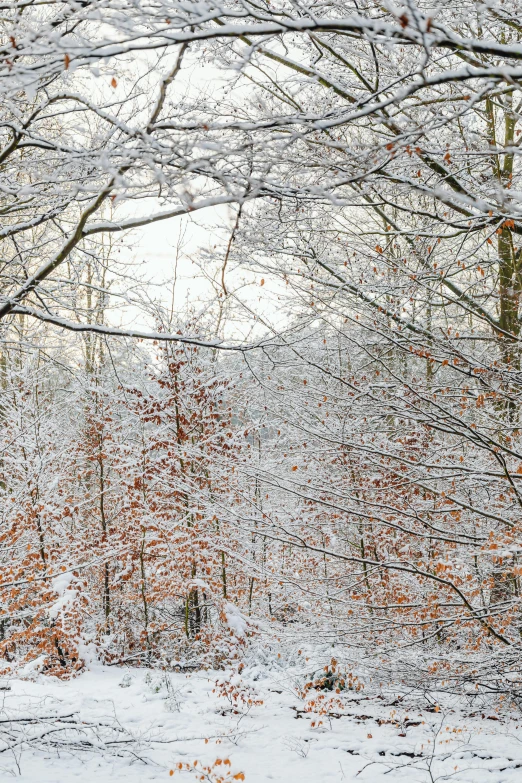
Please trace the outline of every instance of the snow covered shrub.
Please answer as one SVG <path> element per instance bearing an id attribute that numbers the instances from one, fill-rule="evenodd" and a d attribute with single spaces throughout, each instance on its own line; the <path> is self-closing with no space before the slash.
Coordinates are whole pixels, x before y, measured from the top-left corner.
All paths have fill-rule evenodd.
<path id="1" fill-rule="evenodd" d="M 339 669 L 339 665 L 336 659 L 332 658 L 329 665 L 326 665 L 323 669 L 311 674 L 309 679 L 303 687 L 303 694 L 311 690 L 328 691 L 333 691 L 337 693 L 347 690 L 354 690 L 358 691 L 364 689 L 364 684 L 360 681 L 358 677 L 351 672 L 344 672 Z"/>
<path id="2" fill-rule="evenodd" d="M 245 683 L 241 677 L 239 671 L 235 674 L 225 678 L 221 678 L 216 681 L 213 693 L 227 700 L 233 713 L 236 714 L 248 712 L 252 707 L 264 705 L 255 689 Z"/>
<path id="3" fill-rule="evenodd" d="M 77 517 L 71 497 L 70 482 L 66 481 L 74 439 L 71 432 L 65 433 L 48 381 L 29 358 L 23 367 L 16 363 L 2 390 L 2 413 L 10 425 L 0 428 L 0 451 L 2 455 L 0 471 L 0 568 L 3 576 L 0 591 L 0 671 L 18 671 L 27 675 L 39 671 L 67 678 L 83 667 L 79 650 L 82 632 L 82 617 L 88 602 L 84 574 L 74 568 L 79 552 L 76 530 Z"/>
<path id="4" fill-rule="evenodd" d="M 36 582 L 12 591 L 10 604 L 14 617 L 9 621 L 9 635 L 0 642 L 1 663 L 0 672 L 5 673 L 15 671 L 24 677 L 40 672 L 66 678 L 80 672 L 84 665 L 80 652 L 82 637 L 82 611 L 86 602 L 82 592 L 83 585 L 77 574 L 65 573 L 48 581 Z"/>
<path id="5" fill-rule="evenodd" d="M 208 781 L 208 783 L 233 783 L 233 781 L 245 781 L 245 776 L 243 772 L 233 773 L 230 770 L 231 763 L 229 759 L 222 759 L 218 758 L 212 765 L 207 765 L 203 764 L 197 760 L 193 762 L 178 763 L 175 770 L 170 770 L 170 777 L 177 772 L 185 772 L 192 773 L 199 781 Z"/>

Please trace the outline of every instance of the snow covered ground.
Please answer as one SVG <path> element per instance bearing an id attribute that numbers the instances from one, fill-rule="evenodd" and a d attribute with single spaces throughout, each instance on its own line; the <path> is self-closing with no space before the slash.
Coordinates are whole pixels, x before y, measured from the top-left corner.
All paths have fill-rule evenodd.
<path id="1" fill-rule="evenodd" d="M 34 681 L 11 680 L 9 690 L 1 691 L 0 735 L 4 750 L 0 757 L 0 780 L 17 779 L 26 783 L 95 783 L 199 780 L 201 766 L 212 766 L 204 780 L 256 783 L 279 781 L 286 783 L 320 783 L 324 781 L 385 783 L 453 780 L 471 783 L 519 783 L 522 779 L 522 723 L 514 715 L 498 720 L 497 714 L 443 705 L 421 710 L 421 701 L 400 707 L 384 696 L 368 698 L 363 691 L 347 693 L 344 708 L 331 718 L 304 711 L 305 703 L 298 693 L 299 680 L 288 673 L 252 669 L 232 676 L 232 686 L 224 672 L 165 675 L 140 669 L 95 668 L 69 683 L 38 676 Z M 14 750 L 5 750 L 6 742 L 16 745 Z M 38 714 L 38 722 L 28 720 Z"/>

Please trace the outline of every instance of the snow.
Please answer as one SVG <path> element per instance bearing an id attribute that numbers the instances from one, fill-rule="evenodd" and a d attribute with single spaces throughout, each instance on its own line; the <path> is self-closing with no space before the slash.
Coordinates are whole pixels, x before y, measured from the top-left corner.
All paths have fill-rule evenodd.
<path id="1" fill-rule="evenodd" d="M 74 603 L 77 593 L 76 591 L 70 588 L 74 578 L 72 572 L 66 572 L 60 574 L 53 578 L 51 582 L 53 590 L 57 593 L 58 597 L 56 601 L 50 606 L 48 613 L 50 618 L 54 620 L 70 606 Z"/>
<path id="2" fill-rule="evenodd" d="M 9 728 L 17 731 L 22 719 L 39 714 L 45 720 L 26 725 L 25 741 L 32 737 L 32 748 L 24 744 L 0 754 L 0 780 L 15 778 L 24 783 L 88 783 L 168 781 L 170 770 L 176 769 L 174 780 L 198 780 L 193 771 L 176 771 L 177 764 L 213 764 L 217 759 L 230 760 L 230 767 L 220 764 L 215 770 L 230 769 L 230 779 L 242 772 L 247 782 L 278 781 L 286 783 L 318 783 L 324 781 L 383 783 L 451 780 L 470 783 L 519 783 L 522 773 L 522 728 L 513 714 L 500 720 L 491 712 L 470 715 L 470 709 L 448 702 L 438 711 L 394 706 L 390 700 L 353 691 L 346 695 L 342 717 L 324 718 L 304 711 L 305 703 L 297 692 L 295 674 L 258 667 L 241 673 L 201 672 L 186 674 L 98 666 L 72 681 L 64 682 L 41 675 L 30 681 L 18 679 L 10 681 L 11 691 L 2 691 L 1 722 L 8 715 L 20 719 Z M 231 702 L 215 683 L 225 680 L 257 696 L 253 707 Z M 0 736 L 5 747 L 5 724 L 0 724 Z M 47 742 L 61 742 L 59 753 Z M 73 753 L 64 746 L 75 742 Z M 79 729 L 67 728 L 74 721 Z"/>
<path id="3" fill-rule="evenodd" d="M 47 657 L 46 655 L 41 655 L 30 661 L 22 667 L 20 672 L 23 677 L 29 677 L 34 674 L 39 673 L 44 666 L 46 661 Z"/>
<path id="4" fill-rule="evenodd" d="M 232 633 L 239 639 L 243 639 L 245 636 L 249 628 L 249 622 L 235 605 L 229 602 L 227 602 L 224 607 L 223 612 L 226 619 L 226 622 Z"/>

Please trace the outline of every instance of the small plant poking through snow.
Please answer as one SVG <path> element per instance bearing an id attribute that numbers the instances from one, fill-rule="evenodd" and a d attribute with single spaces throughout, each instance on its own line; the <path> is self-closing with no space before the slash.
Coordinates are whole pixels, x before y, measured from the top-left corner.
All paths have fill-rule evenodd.
<path id="1" fill-rule="evenodd" d="M 215 682 L 215 686 L 212 692 L 219 696 L 227 699 L 234 714 L 244 713 L 249 711 L 251 707 L 263 705 L 263 700 L 259 699 L 257 692 L 252 688 L 244 683 L 237 674 L 229 679 L 220 679 Z"/>
<path id="2" fill-rule="evenodd" d="M 123 688 L 127 688 L 131 686 L 132 681 L 132 677 L 130 673 L 126 673 L 123 677 L 119 684 L 119 687 Z"/>
<path id="3" fill-rule="evenodd" d="M 304 707 L 304 712 L 314 714 L 319 717 L 326 717 L 329 721 L 331 717 L 339 717 L 344 709 L 344 703 L 337 697 L 328 697 L 324 694 L 318 694 L 317 696 L 306 701 Z M 317 728 L 323 725 L 323 720 L 318 719 L 311 722 L 311 728 Z"/>
<path id="4" fill-rule="evenodd" d="M 330 721 L 331 717 L 338 717 L 343 713 L 345 706 L 339 695 L 332 694 L 340 694 L 348 690 L 361 690 L 364 686 L 353 673 L 341 673 L 338 668 L 338 662 L 333 657 L 329 664 L 325 666 L 323 672 L 312 675 L 310 680 L 305 683 L 299 694 L 304 701 L 303 712 L 317 715 L 318 719 L 312 721 L 311 728 L 318 728 L 323 725 L 322 717 L 326 717 Z M 328 696 L 329 691 L 332 695 Z"/>
<path id="5" fill-rule="evenodd" d="M 165 709 L 170 712 L 179 712 L 181 705 L 181 689 L 175 689 L 168 672 L 164 671 L 154 675 L 147 671 L 144 681 L 147 685 L 152 693 L 160 695 L 165 702 Z"/>
<path id="6" fill-rule="evenodd" d="M 192 773 L 199 781 L 207 781 L 210 783 L 233 783 L 233 781 L 245 781 L 245 776 L 243 772 L 233 773 L 230 769 L 231 763 L 229 759 L 223 759 L 217 758 L 213 765 L 203 765 L 197 760 L 192 763 L 178 763 L 176 770 L 170 770 L 170 776 L 172 776 L 177 772 L 185 772 Z"/>
<path id="7" fill-rule="evenodd" d="M 332 658 L 329 664 L 325 666 L 322 672 L 316 672 L 310 676 L 310 680 L 305 683 L 303 690 L 304 695 L 309 690 L 333 691 L 337 693 L 348 690 L 360 691 L 364 688 L 364 684 L 351 672 L 341 672 L 338 667 L 338 663 L 336 659 Z"/>

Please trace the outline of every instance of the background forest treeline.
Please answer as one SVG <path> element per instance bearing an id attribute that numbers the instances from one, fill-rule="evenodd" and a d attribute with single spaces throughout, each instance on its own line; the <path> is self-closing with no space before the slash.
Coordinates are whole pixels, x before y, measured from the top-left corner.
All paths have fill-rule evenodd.
<path id="1" fill-rule="evenodd" d="M 311 2 L 230 0 L 224 3 L 54 1 L 11 4 L 2 8 L 0 65 L 1 361 L 1 650 L 6 670 L 23 666 L 69 676 L 94 655 L 111 663 L 218 665 L 241 658 L 254 639 L 315 640 L 346 649 L 346 655 L 404 682 L 520 694 L 522 641 L 521 590 L 522 436 L 520 342 L 522 280 L 520 151 L 522 124 L 522 5 L 517 1 L 452 3 Z M 218 241 L 203 240 L 193 258 L 206 285 L 186 308 L 132 259 L 133 229 L 210 210 L 223 221 Z M 181 239 L 172 255 L 184 266 Z"/>
<path id="2" fill-rule="evenodd" d="M 243 657 L 249 644 L 285 638 L 291 646 L 314 638 L 346 648 L 348 656 L 415 681 L 479 682 L 503 689 L 517 659 L 512 658 L 520 628 L 519 603 L 520 575 L 516 547 L 517 506 L 514 502 L 518 462 L 503 476 L 496 466 L 498 452 L 472 437 L 505 415 L 496 398 L 468 388 L 456 394 L 454 371 L 444 368 L 446 384 L 434 394 L 427 360 L 394 354 L 369 359 L 376 346 L 350 328 L 348 336 L 319 327 L 302 332 L 297 346 L 266 349 L 264 357 L 249 362 L 193 346 L 126 349 L 103 338 L 89 339 L 83 347 L 88 360 L 68 367 L 46 351 L 13 346 L 3 354 L 2 375 L 2 650 L 5 670 L 30 665 L 64 677 L 81 670 L 89 658 L 157 666 L 218 666 Z M 421 388 L 440 416 L 431 426 L 415 417 Z M 384 363 L 404 376 L 400 407 L 397 403 L 397 386 L 383 369 Z"/>

